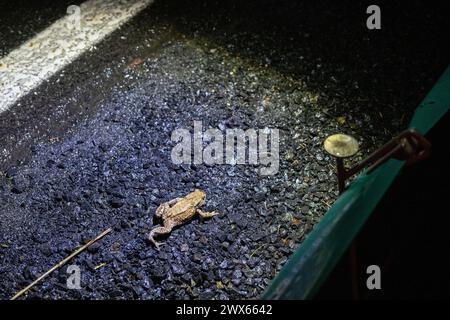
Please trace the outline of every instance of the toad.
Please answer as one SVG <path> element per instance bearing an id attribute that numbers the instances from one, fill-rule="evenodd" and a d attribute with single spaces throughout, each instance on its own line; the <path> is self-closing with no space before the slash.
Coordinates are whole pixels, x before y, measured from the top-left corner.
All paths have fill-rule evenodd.
<path id="1" fill-rule="evenodd" d="M 154 237 L 158 235 L 167 234 L 171 232 L 173 228 L 188 221 L 198 213 L 203 218 L 210 218 L 218 214 L 216 211 L 209 212 L 205 212 L 199 209 L 205 202 L 205 194 L 202 190 L 196 189 L 183 198 L 176 198 L 160 205 L 156 210 L 155 215 L 163 221 L 163 226 L 152 229 L 148 237 L 149 241 L 159 250 L 161 243 L 155 241 Z"/>

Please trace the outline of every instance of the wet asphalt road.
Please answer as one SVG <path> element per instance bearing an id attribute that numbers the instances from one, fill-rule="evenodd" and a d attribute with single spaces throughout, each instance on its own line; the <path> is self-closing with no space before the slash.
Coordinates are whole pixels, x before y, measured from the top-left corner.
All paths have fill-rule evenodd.
<path id="1" fill-rule="evenodd" d="M 39 1 L 20 0 L 16 1 L 2 1 L 0 4 L 0 24 L 2 31 L 0 34 L 0 57 L 6 54 L 19 45 L 47 27 L 55 21 L 66 14 L 66 8 L 70 5 L 78 5 L 83 2 L 79 0 L 75 1 L 64 0 L 60 1 L 43 0 Z"/>
<path id="2" fill-rule="evenodd" d="M 446 23 L 441 6 L 430 10 L 414 2 L 408 12 L 393 4 L 386 7 L 382 30 L 377 33 L 365 29 L 365 7 L 349 4 L 309 4 L 292 1 L 250 1 L 246 3 L 206 1 L 157 1 L 129 23 L 38 88 L 37 93 L 24 97 L 17 105 L 0 115 L 0 171 L 0 298 L 8 298 L 85 241 L 112 225 L 114 232 L 74 260 L 82 269 L 82 290 L 69 290 L 66 286 L 67 274 L 64 267 L 31 291 L 29 298 L 106 299 L 213 299 L 256 298 L 337 197 L 333 162 L 322 150 L 322 140 L 331 133 L 342 132 L 354 135 L 362 145 L 357 160 L 406 127 L 415 108 L 448 63 Z M 280 129 L 280 170 L 276 176 L 261 177 L 254 166 L 174 165 L 170 159 L 172 130 L 182 127 L 190 128 L 194 120 L 202 120 L 205 128 L 252 128 L 275 127 Z M 208 198 L 204 210 L 217 210 L 221 214 L 210 220 L 197 219 L 171 232 L 159 253 L 146 242 L 146 235 L 155 222 L 152 215 L 159 204 L 187 193 L 194 188 L 204 189 Z"/>

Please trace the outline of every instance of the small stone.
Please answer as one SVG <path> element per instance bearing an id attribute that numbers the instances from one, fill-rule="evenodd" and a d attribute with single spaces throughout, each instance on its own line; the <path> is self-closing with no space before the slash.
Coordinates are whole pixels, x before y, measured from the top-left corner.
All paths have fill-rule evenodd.
<path id="1" fill-rule="evenodd" d="M 111 207 L 115 208 L 119 208 L 123 206 L 124 202 L 122 199 L 115 197 L 114 197 L 109 200 L 109 205 L 110 203 Z"/>
<path id="2" fill-rule="evenodd" d="M 204 245 L 208 244 L 208 238 L 205 236 L 201 236 L 199 241 L 201 242 L 199 243 L 206 244 Z"/>
<path id="3" fill-rule="evenodd" d="M 328 176 L 324 173 L 319 173 L 318 176 L 318 178 L 320 182 L 324 182 L 328 180 Z"/>
<path id="4" fill-rule="evenodd" d="M 151 274 L 151 278 L 154 282 L 158 283 L 163 279 L 166 277 L 166 273 L 163 267 L 159 265 L 153 265 L 150 272 Z"/>
<path id="5" fill-rule="evenodd" d="M 173 264 L 172 267 L 173 273 L 176 275 L 181 275 L 185 273 L 186 271 L 183 267 L 177 264 Z"/>
<path id="6" fill-rule="evenodd" d="M 220 268 L 224 269 L 228 267 L 228 262 L 227 260 L 223 260 L 219 266 Z"/>
<path id="7" fill-rule="evenodd" d="M 228 249 L 230 245 L 228 242 L 222 242 L 221 246 L 225 249 Z"/>
<path id="8" fill-rule="evenodd" d="M 44 244 L 41 248 L 41 252 L 46 256 L 51 256 L 53 252 L 52 247 L 50 245 Z"/>
<path id="9" fill-rule="evenodd" d="M 202 260 L 202 255 L 199 253 L 194 253 L 193 258 L 192 258 L 194 262 L 199 263 L 201 263 L 203 259 Z"/>
<path id="10" fill-rule="evenodd" d="M 12 180 L 12 187 L 11 191 L 14 193 L 19 194 L 24 192 L 29 186 L 29 182 L 26 178 L 19 176 L 15 176 Z"/>
<path id="11" fill-rule="evenodd" d="M 124 229 L 124 230 L 129 228 L 130 226 L 130 225 L 127 221 L 123 220 L 122 220 L 120 224 L 122 229 Z"/>
<path id="12" fill-rule="evenodd" d="M 87 248 L 87 251 L 93 254 L 97 253 L 99 250 L 101 245 L 99 245 L 101 244 L 97 242 L 95 243 L 94 243 Z"/>

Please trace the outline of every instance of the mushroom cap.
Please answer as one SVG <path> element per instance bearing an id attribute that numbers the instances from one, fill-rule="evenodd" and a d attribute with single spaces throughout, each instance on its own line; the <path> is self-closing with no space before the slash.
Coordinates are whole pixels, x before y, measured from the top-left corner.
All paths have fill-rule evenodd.
<path id="1" fill-rule="evenodd" d="M 344 158 L 352 156 L 357 153 L 359 148 L 358 143 L 355 138 L 351 136 L 343 134 L 335 134 L 326 138 L 324 142 L 324 147 L 327 152 L 331 155 L 335 157 Z"/>

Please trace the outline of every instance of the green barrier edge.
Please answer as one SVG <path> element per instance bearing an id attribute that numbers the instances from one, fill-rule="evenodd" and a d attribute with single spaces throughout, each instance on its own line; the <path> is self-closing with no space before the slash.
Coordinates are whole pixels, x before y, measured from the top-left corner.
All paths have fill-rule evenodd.
<path id="1" fill-rule="evenodd" d="M 391 159 L 369 174 L 364 172 L 354 179 L 348 188 L 336 201 L 311 232 L 305 241 L 301 244 L 262 295 L 260 299 L 311 299 L 337 263 L 385 193 L 400 171 L 404 162 Z M 450 67 L 448 67 L 415 111 L 409 127 L 417 129 L 420 133 L 425 134 L 439 121 L 450 108 Z"/>

